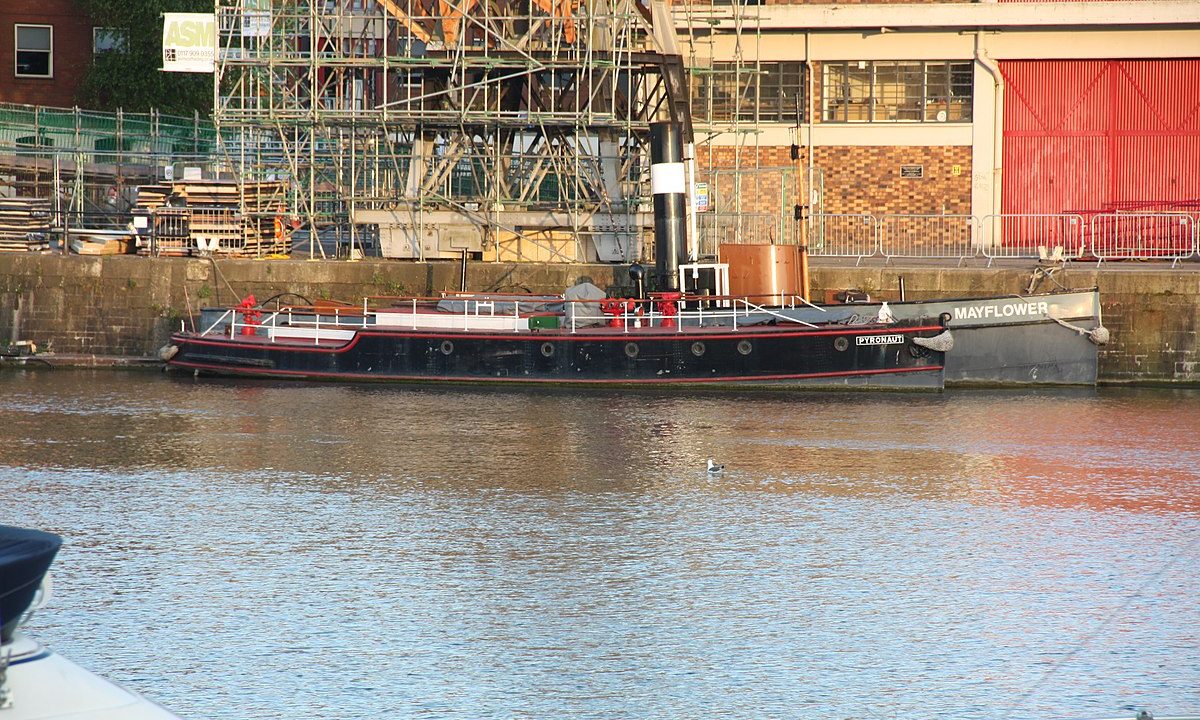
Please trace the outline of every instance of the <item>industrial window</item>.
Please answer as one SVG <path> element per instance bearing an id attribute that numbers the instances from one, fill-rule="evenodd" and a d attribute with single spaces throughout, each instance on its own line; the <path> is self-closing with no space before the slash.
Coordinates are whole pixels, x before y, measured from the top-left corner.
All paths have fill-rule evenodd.
<path id="1" fill-rule="evenodd" d="M 739 122 L 793 123 L 802 122 L 806 111 L 805 80 L 805 67 L 803 62 L 757 62 L 715 62 L 712 67 L 694 70 L 692 77 L 692 113 L 695 120 L 711 122 Z"/>
<path id="2" fill-rule="evenodd" d="M 827 122 L 963 122 L 971 120 L 972 85 L 972 64 L 968 61 L 858 61 L 825 63 L 823 83 L 823 119 Z"/>
<path id="3" fill-rule="evenodd" d="M 52 25 L 21 25 L 14 25 L 15 31 L 15 75 L 25 77 L 53 77 L 52 44 Z"/>
<path id="4" fill-rule="evenodd" d="M 95 27 L 93 31 L 93 54 L 101 54 L 111 52 L 126 52 L 128 47 L 128 31 L 117 28 L 107 28 Z"/>

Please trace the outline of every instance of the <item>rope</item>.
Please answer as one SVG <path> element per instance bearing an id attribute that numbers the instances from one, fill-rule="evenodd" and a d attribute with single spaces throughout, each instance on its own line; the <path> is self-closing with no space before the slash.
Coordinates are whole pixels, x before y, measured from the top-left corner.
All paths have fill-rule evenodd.
<path id="1" fill-rule="evenodd" d="M 1200 538 L 1192 542 L 1168 561 L 1165 565 L 1147 577 L 1140 586 L 1125 598 L 1119 607 L 1109 614 L 1089 632 L 1082 636 L 1073 648 L 1063 657 L 1048 669 L 1042 675 L 1010 708 L 1015 709 L 1022 708 L 1046 681 L 1057 673 L 1081 651 L 1115 619 L 1123 614 L 1133 602 L 1137 599 L 1155 582 L 1164 575 L 1188 553 L 1200 546 Z"/>
<path id="2" fill-rule="evenodd" d="M 1032 271 L 1027 289 L 1027 293 L 1033 293 L 1040 284 L 1043 279 L 1048 279 L 1056 285 L 1060 290 L 1067 290 L 1067 288 L 1059 281 L 1055 275 L 1057 271 L 1064 267 L 1058 264 L 1049 266 L 1038 266 Z"/>
<path id="3" fill-rule="evenodd" d="M 1089 329 L 1074 325 L 1051 315 L 1048 315 L 1049 318 L 1060 325 L 1085 337 L 1095 345 L 1100 346 L 1107 344 L 1110 339 L 1111 335 L 1109 330 L 1101 325 L 1093 329 Z"/>
<path id="4" fill-rule="evenodd" d="M 235 298 L 239 297 L 237 293 L 220 271 L 215 258 L 210 254 L 208 258 L 213 267 L 214 273 L 218 279 L 225 283 L 230 292 Z M 218 285 L 216 291 L 216 295 L 214 299 L 217 305 L 220 305 L 219 296 L 220 289 Z"/>
<path id="5" fill-rule="evenodd" d="M 1108 343 L 1111 338 L 1111 334 L 1109 330 L 1102 325 L 1098 325 L 1093 329 L 1089 329 L 1069 323 L 1048 313 L 1047 317 L 1065 328 L 1073 331 L 1082 336 L 1086 336 L 1089 341 L 1098 346 L 1102 346 Z M 1027 301 L 1031 299 L 1020 295 L 1015 295 L 1020 299 Z"/>

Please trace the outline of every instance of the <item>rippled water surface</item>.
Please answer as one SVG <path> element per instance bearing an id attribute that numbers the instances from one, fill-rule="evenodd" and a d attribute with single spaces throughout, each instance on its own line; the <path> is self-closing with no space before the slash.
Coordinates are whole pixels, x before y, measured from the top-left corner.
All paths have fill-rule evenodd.
<path id="1" fill-rule="evenodd" d="M 562 392 L 197 381 L 152 372 L 0 371 L 0 522 L 52 530 L 66 539 L 55 568 L 55 597 L 29 630 L 60 653 L 191 718 L 782 718 L 811 713 L 834 718 L 1111 716 L 1146 707 L 1161 715 L 1200 711 L 1200 394 L 1163 391 L 948 392 L 937 395 Z M 728 466 L 721 477 L 704 472 L 709 456 Z"/>

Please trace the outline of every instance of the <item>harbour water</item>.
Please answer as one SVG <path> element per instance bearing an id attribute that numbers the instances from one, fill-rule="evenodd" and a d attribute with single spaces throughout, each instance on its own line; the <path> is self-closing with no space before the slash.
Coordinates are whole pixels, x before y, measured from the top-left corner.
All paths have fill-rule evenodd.
<path id="1" fill-rule="evenodd" d="M 213 381 L 134 372 L 29 369 L 0 371 L 0 521 L 63 534 L 50 606 L 35 617 L 29 630 L 63 655 L 190 718 L 696 718 L 1091 717 L 1200 711 L 1200 392 L 1167 390 L 961 391 L 919 395 L 578 392 Z M 720 476 L 705 473 L 708 457 L 727 465 Z"/>

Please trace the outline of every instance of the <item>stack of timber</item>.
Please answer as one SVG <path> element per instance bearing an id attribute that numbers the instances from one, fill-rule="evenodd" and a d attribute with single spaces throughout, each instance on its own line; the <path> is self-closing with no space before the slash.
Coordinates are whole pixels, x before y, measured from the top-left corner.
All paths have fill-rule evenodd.
<path id="1" fill-rule="evenodd" d="M 284 212 L 285 184 L 277 181 L 250 182 L 240 185 L 233 181 L 187 180 L 140 187 L 134 214 L 148 216 L 149 234 L 139 240 L 139 254 L 189 255 L 201 252 L 247 257 L 287 253 L 290 245 L 283 233 L 280 217 Z"/>
<path id="2" fill-rule="evenodd" d="M 165 205 L 168 197 L 172 192 L 172 187 L 168 184 L 156 184 L 154 185 L 142 185 L 137 188 L 136 207 L 151 210 L 156 209 Z"/>
<path id="3" fill-rule="evenodd" d="M 17 198 L 0 198 L 0 251 L 21 252 L 49 250 L 51 215 L 50 201 L 48 199 L 15 197 Z"/>
<path id="4" fill-rule="evenodd" d="M 94 229 L 68 229 L 66 234 L 68 246 L 73 253 L 84 255 L 106 255 L 125 254 L 129 252 L 133 238 L 132 230 Z"/>

